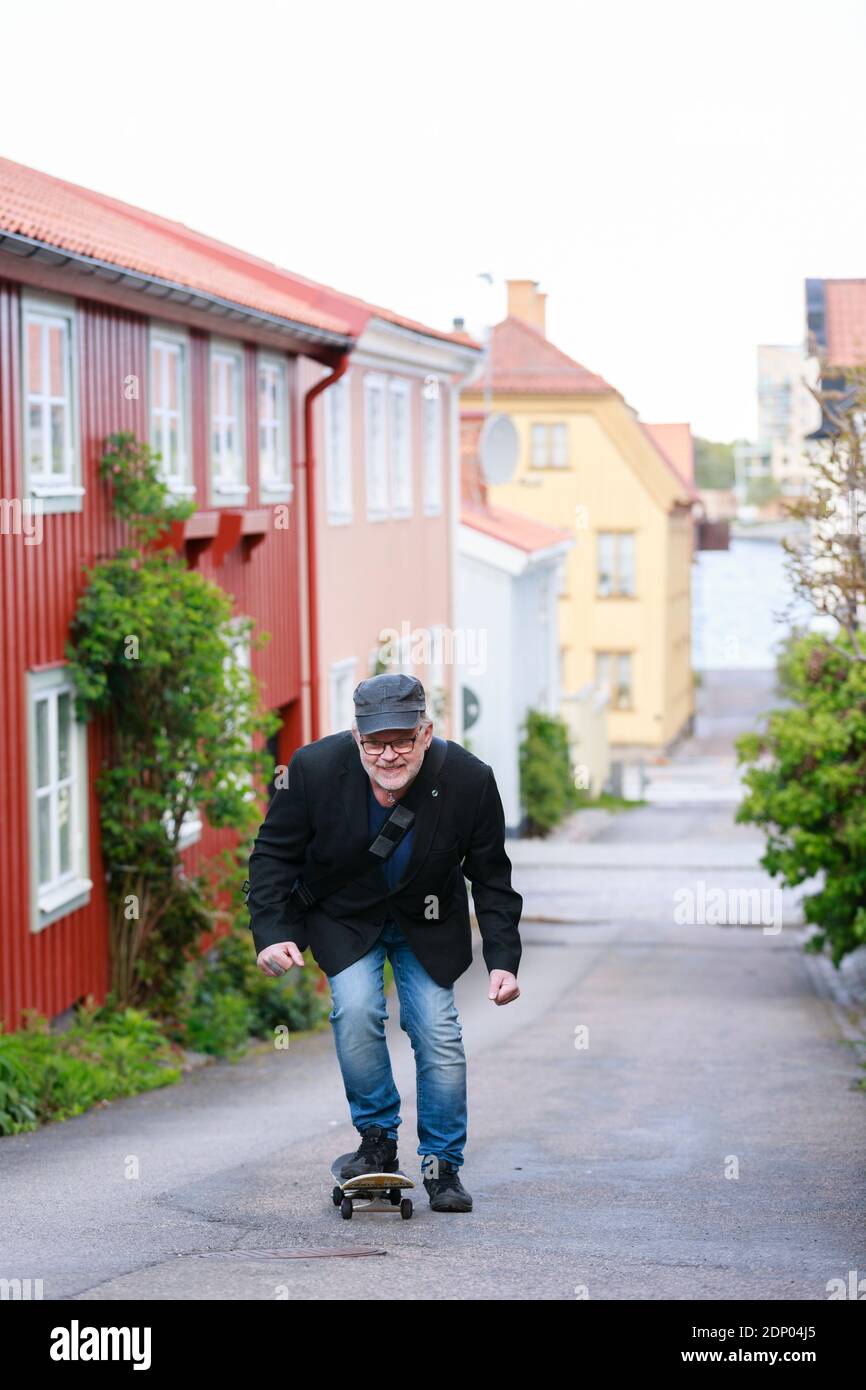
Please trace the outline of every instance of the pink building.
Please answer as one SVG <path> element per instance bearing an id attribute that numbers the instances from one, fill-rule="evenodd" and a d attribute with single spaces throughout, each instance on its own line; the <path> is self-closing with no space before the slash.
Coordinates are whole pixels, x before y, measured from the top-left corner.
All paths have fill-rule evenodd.
<path id="1" fill-rule="evenodd" d="M 353 714 L 352 693 L 359 682 L 385 666 L 419 676 L 424 684 L 439 734 L 459 738 L 462 727 L 455 697 L 452 649 L 456 582 L 456 551 L 459 514 L 459 393 L 464 380 L 475 375 L 482 349 L 466 333 L 440 331 L 320 286 L 314 305 L 352 321 L 357 337 L 343 373 L 314 400 L 318 460 L 314 471 L 315 609 L 318 615 L 317 668 L 310 676 L 318 709 L 312 738 L 350 727 Z M 303 391 L 328 375 L 314 362 L 306 361 Z M 308 282 L 296 281 L 300 295 L 315 288 Z"/>

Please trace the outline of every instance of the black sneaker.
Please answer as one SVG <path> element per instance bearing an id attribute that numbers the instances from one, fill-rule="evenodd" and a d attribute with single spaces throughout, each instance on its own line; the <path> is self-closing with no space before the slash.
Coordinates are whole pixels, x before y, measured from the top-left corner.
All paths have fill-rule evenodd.
<path id="1" fill-rule="evenodd" d="M 438 1176 L 428 1178 L 424 1177 L 424 1185 L 429 1195 L 431 1208 L 436 1211 L 457 1212 L 472 1211 L 472 1198 L 460 1181 L 458 1167 L 446 1160 L 438 1160 Z"/>
<path id="2" fill-rule="evenodd" d="M 340 1170 L 340 1175 L 343 1180 L 368 1173 L 395 1172 L 399 1171 L 397 1160 L 397 1141 L 389 1137 L 382 1126 L 372 1125 L 363 1131 L 360 1146 L 354 1155 Z"/>

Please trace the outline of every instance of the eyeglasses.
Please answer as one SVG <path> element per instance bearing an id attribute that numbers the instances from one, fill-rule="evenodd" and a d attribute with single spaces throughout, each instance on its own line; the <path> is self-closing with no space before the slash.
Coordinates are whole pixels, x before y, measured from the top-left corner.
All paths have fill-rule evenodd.
<path id="1" fill-rule="evenodd" d="M 385 742 L 374 739 L 360 739 L 361 746 L 369 757 L 378 757 L 383 753 L 386 747 L 391 747 L 394 753 L 399 755 L 412 753 L 418 733 L 410 737 L 403 737 L 393 741 Z"/>

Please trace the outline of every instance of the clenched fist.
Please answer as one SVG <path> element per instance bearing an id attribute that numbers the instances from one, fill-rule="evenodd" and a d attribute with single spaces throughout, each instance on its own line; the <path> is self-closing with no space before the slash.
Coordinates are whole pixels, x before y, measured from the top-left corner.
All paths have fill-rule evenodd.
<path id="1" fill-rule="evenodd" d="M 257 956 L 257 964 L 262 973 L 269 976 L 280 976 L 295 966 L 304 967 L 305 963 L 301 952 L 294 941 L 289 941 L 274 944 L 263 949 Z"/>
<path id="2" fill-rule="evenodd" d="M 498 1005 L 506 1004 L 519 997 L 520 993 L 516 978 L 512 973 L 502 970 L 492 970 L 490 974 L 490 983 L 488 997 Z"/>

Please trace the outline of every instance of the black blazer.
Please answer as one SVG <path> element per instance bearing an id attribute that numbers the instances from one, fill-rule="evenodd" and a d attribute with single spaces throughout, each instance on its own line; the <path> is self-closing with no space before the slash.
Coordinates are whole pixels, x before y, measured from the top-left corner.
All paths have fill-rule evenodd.
<path id="1" fill-rule="evenodd" d="M 418 789 L 412 851 L 405 875 L 390 892 L 381 865 L 374 865 L 366 873 L 301 913 L 286 901 L 297 875 L 309 882 L 359 855 L 373 840 L 368 828 L 368 778 L 350 730 L 322 738 L 295 751 L 288 768 L 288 787 L 276 789 L 249 858 L 249 908 L 256 953 L 276 943 L 293 939 L 302 951 L 308 947 L 326 975 L 336 975 L 365 954 L 377 939 L 387 916 L 394 918 L 432 979 L 448 988 L 472 963 L 471 928 L 465 878 L 470 879 L 487 970 L 504 969 L 516 975 L 522 951 L 518 926 L 524 899 L 511 887 L 511 864 L 504 847 L 504 812 L 492 768 L 452 740 L 435 781 L 427 755 L 412 786 Z"/>

